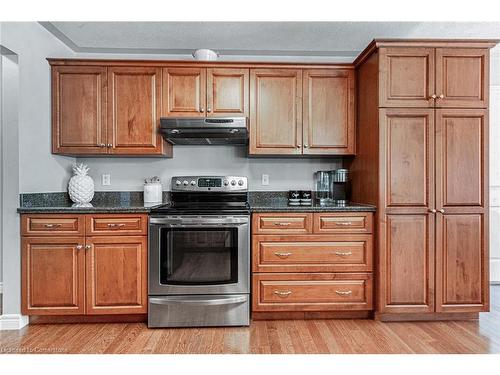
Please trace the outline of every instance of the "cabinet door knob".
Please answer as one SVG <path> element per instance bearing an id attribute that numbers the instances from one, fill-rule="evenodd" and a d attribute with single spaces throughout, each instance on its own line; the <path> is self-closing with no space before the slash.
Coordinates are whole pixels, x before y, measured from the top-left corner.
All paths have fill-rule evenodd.
<path id="1" fill-rule="evenodd" d="M 204 112 L 204 108 L 202 107 L 200 107 L 199 112 L 202 113 Z"/>
<path id="2" fill-rule="evenodd" d="M 304 144 L 304 148 L 308 148 L 308 144 Z"/>
<path id="3" fill-rule="evenodd" d="M 85 248 L 87 250 L 91 249 L 91 245 L 86 245 Z"/>
<path id="4" fill-rule="evenodd" d="M 212 109 L 211 108 L 207 108 L 207 112 L 210 113 L 212 112 Z"/>
<path id="5" fill-rule="evenodd" d="M 110 143 L 108 144 L 107 145 L 108 148 L 110 148 L 114 146 Z"/>
<path id="6" fill-rule="evenodd" d="M 434 213 L 438 212 L 435 210 L 437 209 L 429 209 L 429 212 Z"/>
<path id="7" fill-rule="evenodd" d="M 299 144 L 295 147 L 300 148 L 303 146 L 300 144 Z"/>
<path id="8" fill-rule="evenodd" d="M 106 144 L 102 143 L 98 145 L 100 146 L 99 147 L 103 148 L 106 147 Z"/>
<path id="9" fill-rule="evenodd" d="M 441 99 L 445 98 L 444 97 L 444 94 L 440 94 L 439 97 Z"/>
<path id="10" fill-rule="evenodd" d="M 81 250 L 83 247 L 84 246 L 80 244 L 79 243 L 76 247 L 77 250 Z"/>
<path id="11" fill-rule="evenodd" d="M 430 98 L 431 99 L 436 99 L 437 97 L 437 95 L 436 94 L 432 94 Z"/>
<path id="12" fill-rule="evenodd" d="M 443 209 L 439 209 L 440 214 L 441 213 L 445 213 L 445 210 Z"/>

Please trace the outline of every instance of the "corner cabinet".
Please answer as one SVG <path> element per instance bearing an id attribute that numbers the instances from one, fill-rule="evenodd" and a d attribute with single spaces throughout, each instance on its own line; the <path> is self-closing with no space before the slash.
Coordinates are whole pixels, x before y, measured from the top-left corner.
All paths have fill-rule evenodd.
<path id="1" fill-rule="evenodd" d="M 250 74 L 250 155 L 353 155 L 355 151 L 355 88 L 354 71 L 349 69 L 335 69 L 251 69 Z"/>
<path id="2" fill-rule="evenodd" d="M 23 214 L 21 218 L 22 250 L 22 314 L 27 315 L 99 315 L 122 314 L 145 314 L 147 310 L 147 226 L 148 218 L 146 214 Z"/>
<path id="3" fill-rule="evenodd" d="M 125 155 L 130 156 L 172 156 L 172 146 L 163 140 L 158 131 L 161 105 L 161 69 L 148 67 L 119 67 L 68 65 L 53 65 L 52 70 L 52 150 L 53 154 L 107 156 Z"/>

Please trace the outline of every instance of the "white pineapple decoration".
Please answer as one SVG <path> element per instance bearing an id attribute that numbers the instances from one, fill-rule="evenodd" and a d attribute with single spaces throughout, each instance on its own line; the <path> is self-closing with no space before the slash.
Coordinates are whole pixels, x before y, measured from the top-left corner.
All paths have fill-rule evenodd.
<path id="1" fill-rule="evenodd" d="M 75 164 L 72 169 L 74 174 L 71 178 L 69 182 L 68 188 L 68 192 L 71 200 L 75 203 L 73 206 L 80 207 L 87 207 L 92 205 L 90 203 L 94 196 L 94 183 L 91 177 L 87 175 L 89 169 L 86 165 L 82 164 Z"/>

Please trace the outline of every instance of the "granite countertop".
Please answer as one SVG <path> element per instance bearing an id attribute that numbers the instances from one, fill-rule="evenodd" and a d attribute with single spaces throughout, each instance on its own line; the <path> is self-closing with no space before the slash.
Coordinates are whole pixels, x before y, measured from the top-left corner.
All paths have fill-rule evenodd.
<path id="1" fill-rule="evenodd" d="M 96 192 L 91 203 L 93 207 L 73 207 L 71 202 L 67 193 L 37 193 L 21 194 L 20 199 L 20 207 L 16 210 L 20 213 L 123 213 L 147 213 L 153 208 L 169 202 L 169 193 L 163 193 L 163 203 L 144 204 L 143 199 L 143 192 Z"/>
<path id="2" fill-rule="evenodd" d="M 368 212 L 376 212 L 376 207 L 372 205 L 348 202 L 344 205 L 328 204 L 330 205 L 320 205 L 313 201 L 313 204 L 308 206 L 288 206 L 288 192 L 252 192 L 249 196 L 250 207 L 252 212 Z"/>
<path id="3" fill-rule="evenodd" d="M 21 194 L 20 201 L 19 213 L 130 213 L 148 213 L 151 209 L 163 204 L 168 204 L 170 196 L 168 192 L 164 192 L 163 197 L 163 203 L 143 204 L 143 192 L 96 192 L 92 202 L 92 207 L 73 207 L 67 193 L 37 193 Z M 309 206 L 288 206 L 287 192 L 249 192 L 249 203 L 251 212 L 372 212 L 376 211 L 376 207 L 372 205 L 361 204 L 349 202 L 345 205 L 325 205 L 313 204 Z"/>

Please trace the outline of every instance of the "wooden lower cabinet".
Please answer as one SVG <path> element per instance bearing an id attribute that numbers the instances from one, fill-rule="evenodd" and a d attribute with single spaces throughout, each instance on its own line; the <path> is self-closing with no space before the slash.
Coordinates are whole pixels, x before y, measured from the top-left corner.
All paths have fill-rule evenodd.
<path id="1" fill-rule="evenodd" d="M 365 311 L 367 315 L 373 307 L 373 237 L 372 230 L 373 214 L 368 212 L 354 213 L 284 213 L 253 213 L 252 225 L 252 267 L 253 275 L 252 308 L 258 317 L 266 313 L 272 313 L 273 318 L 290 317 L 289 313 L 324 312 L 332 313 L 339 312 L 339 317 L 346 317 L 345 312 L 356 312 Z"/>
<path id="2" fill-rule="evenodd" d="M 101 220 L 107 224 L 140 223 L 139 228 L 146 227 L 148 218 L 146 214 L 110 214 L 106 221 L 106 214 L 75 215 L 65 214 L 48 214 L 44 221 L 43 214 L 25 214 L 21 219 L 23 231 L 22 242 L 22 311 L 23 315 L 98 315 L 121 314 L 145 314 L 147 310 L 147 235 L 127 235 L 130 228 L 119 226 L 111 236 L 93 232 L 92 226 L 86 225 L 92 236 L 85 236 L 84 222 L 88 224 Z M 75 220 L 79 223 L 75 230 L 81 230 L 82 236 L 69 235 L 64 225 Z M 50 238 L 45 231 L 45 224 L 63 223 L 62 227 L 57 227 Z M 42 223 L 42 227 L 29 223 Z M 32 232 L 26 228 L 35 228 Z"/>
<path id="3" fill-rule="evenodd" d="M 147 313 L 147 238 L 143 236 L 125 236 L 121 237 L 115 236 L 101 237 L 88 237 L 86 243 L 90 248 L 86 256 L 86 314 L 116 314 Z"/>
<path id="4" fill-rule="evenodd" d="M 22 315 L 72 315 L 85 313 L 85 262 L 84 237 L 36 237 L 30 238 L 26 237 L 22 239 Z"/>

